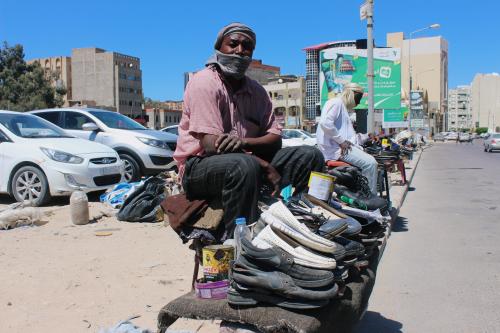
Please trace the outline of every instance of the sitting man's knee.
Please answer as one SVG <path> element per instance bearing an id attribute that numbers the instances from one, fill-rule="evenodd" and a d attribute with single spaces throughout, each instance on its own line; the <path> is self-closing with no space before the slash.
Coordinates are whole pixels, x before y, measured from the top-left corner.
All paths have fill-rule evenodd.
<path id="1" fill-rule="evenodd" d="M 230 175 L 236 178 L 247 179 L 247 178 L 252 179 L 256 178 L 260 176 L 260 166 L 257 160 L 253 157 L 249 155 L 243 154 L 234 154 L 235 156 L 234 160 L 230 167 Z"/>
<path id="2" fill-rule="evenodd" d="M 325 164 L 325 160 L 322 152 L 318 149 L 316 147 L 304 145 L 305 146 L 300 146 L 298 147 L 298 151 L 308 160 L 322 166 Z"/>

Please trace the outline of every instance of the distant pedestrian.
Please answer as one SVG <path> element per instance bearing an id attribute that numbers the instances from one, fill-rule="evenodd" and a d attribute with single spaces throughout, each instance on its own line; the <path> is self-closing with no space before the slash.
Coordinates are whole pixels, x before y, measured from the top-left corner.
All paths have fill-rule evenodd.
<path id="1" fill-rule="evenodd" d="M 456 144 L 461 143 L 460 138 L 460 133 L 457 133 Z"/>

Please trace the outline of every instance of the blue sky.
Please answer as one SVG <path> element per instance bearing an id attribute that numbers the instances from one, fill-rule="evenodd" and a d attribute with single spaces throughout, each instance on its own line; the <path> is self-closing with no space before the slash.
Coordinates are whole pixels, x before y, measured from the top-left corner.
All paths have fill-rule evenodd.
<path id="1" fill-rule="evenodd" d="M 96 0 L 76 1 L 47 0 L 43 1 L 1 0 L 0 5 L 0 41 L 6 41 L 10 44 L 20 43 L 25 47 L 26 59 L 59 55 L 71 55 L 71 48 L 94 46 L 134 56 L 140 57 L 143 74 L 143 88 L 145 96 L 161 100 L 182 98 L 183 88 L 183 73 L 201 68 L 213 49 L 213 43 L 218 30 L 228 22 L 239 21 L 249 25 L 257 32 L 257 48 L 253 56 L 267 64 L 280 66 L 283 74 L 305 75 L 305 56 L 302 47 L 332 40 L 366 38 L 366 23 L 359 20 L 359 5 L 363 2 L 350 0 L 280 1 L 165 1 Z M 474 2 L 439 0 L 402 1 L 398 0 L 375 0 L 375 40 L 378 45 L 385 45 L 387 32 L 403 31 L 407 33 L 434 23 L 441 23 L 441 29 L 426 31 L 423 35 L 441 35 L 449 42 L 449 87 L 470 83 L 475 73 L 500 72 L 500 43 L 497 38 L 500 33 L 500 2 L 489 0 Z"/>

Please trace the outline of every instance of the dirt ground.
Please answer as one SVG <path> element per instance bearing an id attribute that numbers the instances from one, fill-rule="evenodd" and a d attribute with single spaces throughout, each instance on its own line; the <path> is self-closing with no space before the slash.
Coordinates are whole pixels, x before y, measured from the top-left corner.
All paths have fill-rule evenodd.
<path id="1" fill-rule="evenodd" d="M 191 277 L 193 266 L 193 254 L 173 231 L 161 223 L 129 223 L 117 221 L 114 217 L 105 217 L 92 224 L 77 226 L 71 224 L 67 199 L 58 199 L 54 206 L 42 208 L 44 212 L 49 212 L 48 224 L 37 227 L 23 227 L 10 230 L 0 230 L 0 332 L 96 332 L 101 328 L 108 328 L 134 315 L 141 315 L 132 321 L 142 328 L 156 329 L 156 317 L 161 307 L 176 297 L 190 290 Z M 208 327 L 198 331 L 214 331 L 202 322 L 193 323 L 185 321 L 174 324 L 176 329 L 195 331 L 203 324 Z M 91 202 L 91 216 L 98 214 L 104 206 L 97 202 Z M 6 196 L 0 196 L 0 208 L 14 202 Z"/>

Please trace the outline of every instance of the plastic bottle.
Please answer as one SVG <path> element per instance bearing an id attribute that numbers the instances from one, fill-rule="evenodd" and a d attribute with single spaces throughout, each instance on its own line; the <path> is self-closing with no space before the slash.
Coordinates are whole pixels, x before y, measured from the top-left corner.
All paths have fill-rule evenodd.
<path id="1" fill-rule="evenodd" d="M 78 225 L 83 225 L 88 224 L 89 220 L 89 215 L 88 198 L 84 191 L 76 190 L 71 194 L 70 199 L 70 208 L 71 220 L 73 224 Z"/>
<path id="2" fill-rule="evenodd" d="M 251 237 L 250 230 L 246 224 L 246 220 L 244 217 L 240 217 L 235 220 L 236 227 L 234 231 L 235 251 L 235 259 L 238 259 L 241 253 L 241 240 L 242 238 L 246 238 L 251 241 Z"/>
<path id="3" fill-rule="evenodd" d="M 340 200 L 352 206 L 353 207 L 365 210 L 367 210 L 367 206 L 364 204 L 355 199 L 342 195 L 340 198 Z"/>

